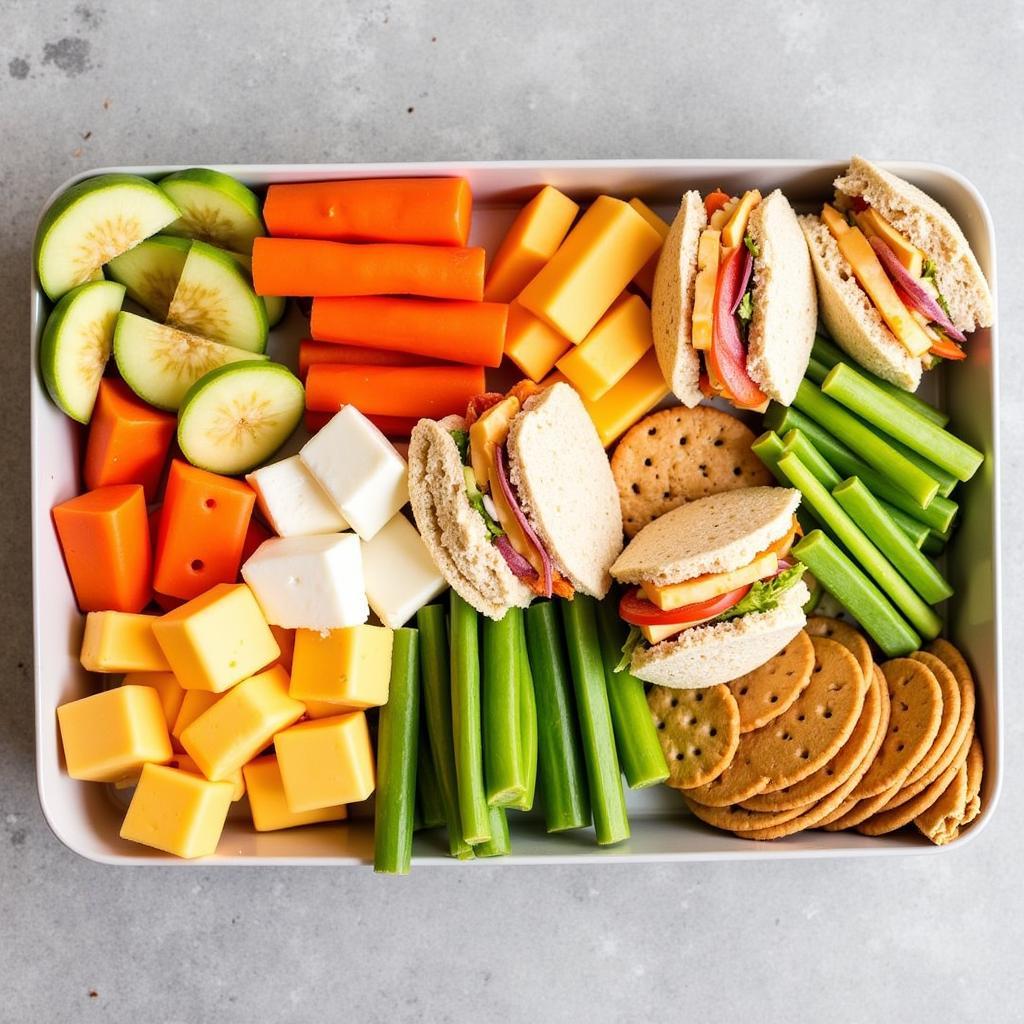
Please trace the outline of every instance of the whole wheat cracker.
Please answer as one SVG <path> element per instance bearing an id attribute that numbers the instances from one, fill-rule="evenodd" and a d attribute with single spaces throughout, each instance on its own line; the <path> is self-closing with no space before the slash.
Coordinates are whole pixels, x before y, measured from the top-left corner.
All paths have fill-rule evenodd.
<path id="1" fill-rule="evenodd" d="M 809 616 L 805 628 L 810 636 L 822 636 L 837 641 L 849 649 L 856 659 L 866 679 L 870 679 L 874 671 L 874 663 L 869 643 L 864 636 L 857 628 L 842 620 L 823 616 Z"/>
<path id="2" fill-rule="evenodd" d="M 810 682 L 815 665 L 815 652 L 809 636 L 802 629 L 784 648 L 761 665 L 727 684 L 739 707 L 741 734 L 764 726 L 785 712 L 797 699 Z"/>
<path id="3" fill-rule="evenodd" d="M 927 666 L 935 677 L 940 686 L 942 698 L 942 715 L 939 728 L 931 749 L 907 778 L 905 785 L 910 787 L 926 775 L 940 759 L 947 748 L 954 740 L 954 735 L 961 720 L 961 706 L 960 689 L 952 673 L 941 660 L 928 652 L 916 651 L 909 656 Z"/>
<path id="4" fill-rule="evenodd" d="M 914 824 L 923 835 L 936 845 L 945 845 L 959 837 L 960 825 L 965 815 L 968 793 L 968 770 L 966 760 L 959 767 L 954 777 L 932 805 L 919 814 L 914 820 Z"/>
<path id="5" fill-rule="evenodd" d="M 676 690 L 655 686 L 648 693 L 647 699 L 670 774 L 668 785 L 679 789 L 705 784 L 718 776 L 731 762 L 739 741 L 739 711 L 734 698 L 724 684 L 700 690 Z"/>
<path id="6" fill-rule="evenodd" d="M 961 827 L 968 825 L 977 817 L 981 809 L 980 793 L 984 767 L 983 749 L 976 732 L 968 753 L 967 766 L 967 798 Z"/>

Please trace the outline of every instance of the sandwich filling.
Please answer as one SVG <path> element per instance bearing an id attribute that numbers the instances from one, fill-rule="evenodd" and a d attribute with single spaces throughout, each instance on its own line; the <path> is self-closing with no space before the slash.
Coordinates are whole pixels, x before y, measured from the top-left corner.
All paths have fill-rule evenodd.
<path id="1" fill-rule="evenodd" d="M 710 224 L 701 234 L 698 245 L 698 269 L 695 281 L 691 333 L 693 347 L 704 354 L 704 371 L 701 376 L 701 389 L 707 397 L 723 396 L 740 408 L 764 410 L 769 400 L 747 372 L 747 337 L 753 313 L 752 290 L 753 261 L 761 254 L 747 230 L 750 214 L 762 200 L 761 192 L 751 189 L 738 198 L 717 190 L 703 200 Z"/>
<path id="2" fill-rule="evenodd" d="M 821 218 L 835 239 L 842 254 L 850 264 L 856 279 L 894 336 L 912 355 L 920 357 L 929 365 L 938 359 L 962 360 L 967 356 L 961 345 L 967 338 L 952 324 L 947 303 L 936 285 L 934 263 L 876 210 L 861 198 L 838 193 L 835 206 L 825 204 Z"/>
<path id="3" fill-rule="evenodd" d="M 547 597 L 554 595 L 571 599 L 574 593 L 573 585 L 557 570 L 524 512 L 509 473 L 507 443 L 510 426 L 527 399 L 542 389 L 529 381 L 521 381 L 506 394 L 488 393 L 474 397 L 469 403 L 465 418 L 467 428 L 450 432 L 460 452 L 467 495 L 470 504 L 483 519 L 491 542 L 497 549 L 514 575 L 538 596 Z"/>
<path id="4" fill-rule="evenodd" d="M 676 637 L 688 628 L 731 620 L 751 613 L 772 611 L 776 608 L 782 595 L 800 580 L 804 572 L 804 565 L 788 560 L 790 549 L 802 531 L 794 515 L 790 530 L 745 566 L 725 572 L 706 574 L 673 584 L 659 585 L 646 581 L 626 592 L 620 601 L 619 616 L 631 626 L 616 672 L 627 667 L 637 646 L 643 644 L 653 645 Z"/>

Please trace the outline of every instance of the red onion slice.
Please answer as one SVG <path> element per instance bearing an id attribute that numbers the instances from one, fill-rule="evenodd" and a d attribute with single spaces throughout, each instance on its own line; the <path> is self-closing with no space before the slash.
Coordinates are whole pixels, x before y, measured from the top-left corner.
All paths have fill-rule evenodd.
<path id="1" fill-rule="evenodd" d="M 753 258 L 749 250 L 745 248 L 745 259 L 743 268 L 739 276 L 739 284 L 731 305 L 730 314 L 735 315 L 746 291 L 752 274 L 753 264 Z"/>
<path id="2" fill-rule="evenodd" d="M 888 275 L 909 301 L 912 307 L 938 326 L 950 337 L 959 342 L 965 342 L 966 338 L 953 324 L 948 316 L 935 299 L 901 263 L 890 247 L 879 237 L 871 237 L 870 243 Z"/>
<path id="3" fill-rule="evenodd" d="M 537 551 L 543 567 L 542 582 L 543 596 L 551 598 L 553 589 L 553 574 L 550 559 L 538 537 L 519 506 L 517 498 L 507 477 L 505 466 L 505 455 L 503 447 L 497 446 L 495 450 L 495 464 L 499 483 L 504 496 L 524 534 Z"/>
<path id="4" fill-rule="evenodd" d="M 507 537 L 503 535 L 497 538 L 493 542 L 506 562 L 510 570 L 521 580 L 537 580 L 538 574 L 531 564 L 512 546 Z"/>

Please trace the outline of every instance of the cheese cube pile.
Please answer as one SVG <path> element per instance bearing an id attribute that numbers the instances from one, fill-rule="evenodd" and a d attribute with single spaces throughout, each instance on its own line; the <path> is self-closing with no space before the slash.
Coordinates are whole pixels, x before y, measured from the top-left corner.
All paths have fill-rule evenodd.
<path id="1" fill-rule="evenodd" d="M 259 508 L 275 532 L 281 537 L 299 536 L 332 533 L 346 530 L 349 524 L 307 469 L 299 456 L 291 457 L 263 467 L 247 475 L 246 480 L 256 493 Z"/>

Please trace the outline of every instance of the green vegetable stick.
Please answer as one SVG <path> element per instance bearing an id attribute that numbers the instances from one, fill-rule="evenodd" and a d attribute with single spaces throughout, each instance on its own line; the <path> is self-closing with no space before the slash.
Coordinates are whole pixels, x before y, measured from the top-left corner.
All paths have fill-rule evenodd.
<path id="1" fill-rule="evenodd" d="M 394 633 L 388 703 L 380 709 L 377 754 L 377 781 L 374 835 L 374 871 L 383 873 L 407 874 L 410 869 L 416 796 L 416 775 L 420 704 L 420 688 L 417 629 L 399 628 Z"/>
<path id="2" fill-rule="evenodd" d="M 881 506 L 918 549 L 922 547 L 930 532 L 928 527 L 900 509 L 884 501 L 878 499 Z"/>
<path id="3" fill-rule="evenodd" d="M 519 723 L 518 621 L 522 614 L 520 608 L 509 608 L 499 621 L 483 616 L 482 631 L 483 642 L 482 659 L 483 747 L 487 802 L 490 807 L 506 806 L 525 797 L 525 782 Z"/>
<path id="4" fill-rule="evenodd" d="M 536 697 L 527 649 L 525 623 L 525 612 L 518 615 L 518 627 L 517 631 L 518 651 L 517 663 L 520 674 L 519 685 L 519 711 L 520 749 L 523 760 L 523 772 L 525 791 L 521 799 L 508 806 L 514 809 L 527 811 L 532 808 L 535 798 L 538 756 L 538 731 Z"/>
<path id="5" fill-rule="evenodd" d="M 757 438 L 751 445 L 751 449 L 782 486 L 790 486 L 788 481 L 782 473 L 778 466 L 778 461 L 784 453 L 783 443 L 779 435 L 772 430 L 768 430 Z"/>
<path id="6" fill-rule="evenodd" d="M 597 624 L 596 603 L 592 597 L 577 593 L 572 601 L 561 600 L 560 604 L 575 691 L 597 842 L 602 845 L 623 841 L 629 837 L 630 831 L 612 725 Z"/>
<path id="7" fill-rule="evenodd" d="M 477 857 L 494 857 L 508 855 L 511 851 L 511 838 L 505 809 L 501 807 L 490 807 L 489 812 L 489 827 L 491 834 L 491 838 L 475 847 L 474 852 Z"/>
<path id="8" fill-rule="evenodd" d="M 920 633 L 930 640 L 938 636 L 942 625 L 941 619 L 904 579 L 795 454 L 789 453 L 780 460 L 780 467 L 800 491 L 817 516 L 827 523 L 839 540 Z"/>
<path id="9" fill-rule="evenodd" d="M 452 589 L 450 593 L 451 700 L 458 799 L 464 840 L 473 846 L 491 839 L 483 766 L 479 647 L 477 612 Z"/>
<path id="10" fill-rule="evenodd" d="M 843 552 L 819 529 L 810 533 L 793 548 L 793 555 L 807 566 L 821 584 L 858 622 L 871 636 L 888 657 L 905 656 L 920 647 L 920 638 L 896 610 L 885 596 Z"/>
<path id="11" fill-rule="evenodd" d="M 904 443 L 960 480 L 969 481 L 985 459 L 982 453 L 932 421 L 910 410 L 848 365 L 838 363 L 829 373 L 822 386 L 822 392 L 859 415 L 885 433 Z"/>
<path id="12" fill-rule="evenodd" d="M 928 506 L 938 492 L 938 483 L 900 453 L 837 402 L 826 396 L 811 382 L 804 379 L 799 386 L 794 403 L 798 409 L 838 436 L 860 457 L 899 488 L 905 491 L 924 507 Z"/>
<path id="13" fill-rule="evenodd" d="M 949 497 L 959 482 L 955 476 L 901 442 L 890 436 L 886 436 L 885 440 L 895 449 L 920 468 L 939 483 L 939 489 L 938 494 L 943 497 Z"/>
<path id="14" fill-rule="evenodd" d="M 921 547 L 922 552 L 927 555 L 934 557 L 941 555 L 945 548 L 946 542 L 941 534 L 930 530 Z"/>
<path id="15" fill-rule="evenodd" d="M 450 854 L 460 859 L 473 858 L 473 847 L 463 840 L 461 816 L 459 807 L 455 752 L 453 736 L 449 645 L 443 605 L 426 605 L 418 611 L 416 619 L 419 633 L 422 690 L 422 710 L 446 813 Z"/>
<path id="16" fill-rule="evenodd" d="M 609 594 L 598 606 L 598 623 L 604 672 L 617 752 L 629 787 L 635 789 L 647 787 L 665 781 L 670 775 L 647 701 L 644 684 L 627 670 L 616 673 L 614 669 L 620 658 L 625 631 L 619 617 L 617 600 Z"/>
<path id="17" fill-rule="evenodd" d="M 538 780 L 548 833 L 586 827 L 591 819 L 584 763 L 578 732 L 575 707 L 556 608 L 552 600 L 533 603 L 526 612 L 526 631 L 530 665 L 535 686 L 538 729 Z"/>
<path id="18" fill-rule="evenodd" d="M 812 356 L 805 371 L 805 376 L 816 384 L 820 385 L 829 372 L 830 367 L 817 360 Z"/>
<path id="19" fill-rule="evenodd" d="M 842 477 L 859 476 L 873 494 L 905 512 L 931 528 L 942 530 L 948 529 L 958 510 L 957 504 L 937 494 L 926 508 L 901 488 L 876 471 L 853 453 L 850 449 L 808 416 L 795 409 L 783 407 L 773 402 L 764 418 L 764 425 L 783 435 L 795 428 L 800 429 Z"/>
<path id="20" fill-rule="evenodd" d="M 419 827 L 424 828 L 438 828 L 446 824 L 446 814 L 425 727 L 425 716 L 422 710 L 422 694 L 417 763 L 417 807 L 419 811 Z"/>
<path id="21" fill-rule="evenodd" d="M 912 393 L 906 391 L 858 366 L 855 361 L 823 336 L 817 334 L 812 350 L 812 360 L 829 370 L 839 362 L 856 367 L 859 372 L 908 408 L 929 419 L 942 428 L 949 422 L 949 416 Z"/>
<path id="22" fill-rule="evenodd" d="M 858 478 L 850 478 L 833 489 L 833 496 L 924 600 L 933 605 L 952 596 L 952 588 L 935 567 L 908 539 Z"/>

